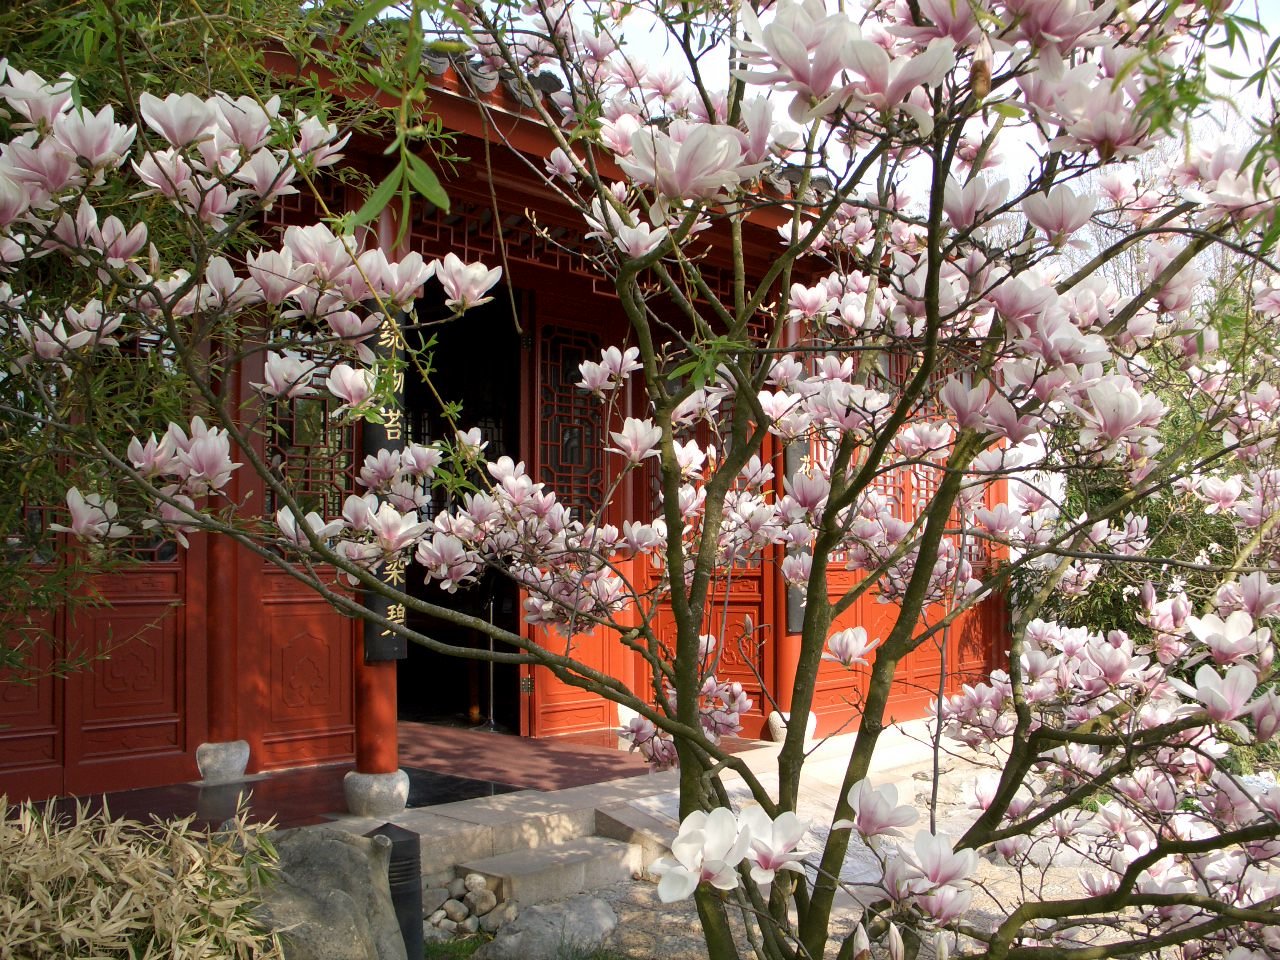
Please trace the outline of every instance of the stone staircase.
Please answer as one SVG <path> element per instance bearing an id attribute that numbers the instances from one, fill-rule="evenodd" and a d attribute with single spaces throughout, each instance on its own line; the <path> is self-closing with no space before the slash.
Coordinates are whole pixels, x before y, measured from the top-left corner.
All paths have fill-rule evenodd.
<path id="1" fill-rule="evenodd" d="M 396 824 L 419 833 L 424 886 L 444 886 L 457 875 L 483 874 L 500 900 L 515 899 L 523 905 L 562 899 L 644 875 L 651 862 L 667 854 L 678 825 L 669 813 L 678 784 L 675 772 L 665 772 L 550 792 L 530 790 L 406 811 L 391 818 Z M 876 785 L 894 783 L 901 803 L 913 801 L 918 792 L 928 791 L 932 777 L 932 758 L 917 738 L 886 732 L 883 754 L 888 761 L 870 777 Z M 820 747 L 810 759 L 802 803 L 808 790 L 830 799 L 838 795 L 847 755 L 847 744 L 834 743 Z M 941 800 L 955 803 L 973 772 L 968 765 L 949 758 L 943 765 Z M 766 747 L 740 756 L 766 777 L 774 763 L 775 748 Z M 345 818 L 334 825 L 363 834 L 380 825 L 380 821 Z"/>
<path id="2" fill-rule="evenodd" d="M 523 905 L 562 899 L 643 875 L 647 865 L 666 852 L 675 827 L 630 806 L 631 800 L 676 789 L 674 776 L 661 774 L 546 793 L 525 791 L 407 811 L 390 819 L 419 835 L 424 886 L 440 886 L 457 876 L 475 873 L 483 874 L 500 900 L 516 899 Z M 362 833 L 378 824 L 348 818 L 340 825 Z"/>

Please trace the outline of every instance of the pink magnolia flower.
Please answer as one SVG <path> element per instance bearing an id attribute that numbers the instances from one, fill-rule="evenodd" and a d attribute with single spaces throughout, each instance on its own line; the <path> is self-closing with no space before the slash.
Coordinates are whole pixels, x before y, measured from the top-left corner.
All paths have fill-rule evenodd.
<path id="1" fill-rule="evenodd" d="M 171 93 L 163 101 L 149 93 L 143 93 L 139 98 L 139 110 L 148 126 L 165 138 L 174 148 L 182 147 L 213 135 L 219 113 L 214 104 L 190 93 L 183 94 Z"/>
<path id="2" fill-rule="evenodd" d="M 351 134 L 339 137 L 337 126 L 330 124 L 326 125 L 315 117 L 306 117 L 298 129 L 298 140 L 294 148 L 295 154 L 310 161 L 316 167 L 330 166 L 342 158 L 341 150 L 350 138 Z"/>
<path id="3" fill-rule="evenodd" d="M 246 185 L 250 194 L 262 200 L 268 210 L 274 198 L 299 193 L 291 184 L 297 172 L 289 155 L 281 151 L 274 152 L 264 148 L 256 151 L 231 174 L 234 179 Z"/>
<path id="4" fill-rule="evenodd" d="M 898 829 L 915 823 L 919 815 L 912 805 L 897 803 L 897 788 L 891 783 L 878 788 L 872 787 L 869 781 L 862 780 L 852 786 L 846 796 L 855 816 L 853 820 L 839 819 L 832 823 L 832 830 L 855 828 L 863 837 L 880 836 L 903 836 Z"/>
<path id="5" fill-rule="evenodd" d="M 927 881 L 930 887 L 953 885 L 967 878 L 977 866 L 977 853 L 972 850 L 953 852 L 951 838 L 944 834 L 933 834 L 923 830 L 917 832 L 914 844 L 914 853 L 907 851 L 904 856 L 919 873 L 922 880 Z"/>
<path id="6" fill-rule="evenodd" d="M 676 200 L 706 200 L 717 196 L 757 172 L 758 167 L 744 163 L 742 144 L 735 130 L 718 125 L 698 124 L 689 129 L 687 124 L 678 131 L 685 135 L 678 141 L 669 133 L 647 127 L 636 130 L 631 139 L 632 155 L 617 161 L 619 166 L 638 183 L 652 186 L 661 197 Z"/>
<path id="7" fill-rule="evenodd" d="M 1241 609 L 1229 614 L 1225 621 L 1212 613 L 1202 617 L 1189 616 L 1186 622 L 1193 635 L 1207 646 L 1215 663 L 1222 665 L 1235 662 L 1243 658 L 1257 656 L 1270 646 L 1270 630 L 1264 627 L 1255 631 L 1252 617 Z"/>
<path id="8" fill-rule="evenodd" d="M 0 167 L 0 230 L 6 227 L 28 210 L 30 203 L 29 194 L 22 184 L 10 176 L 4 169 Z"/>
<path id="9" fill-rule="evenodd" d="M 58 117 L 72 106 L 74 78 L 70 73 L 63 73 L 56 81 L 48 82 L 33 71 L 22 71 L 10 65 L 7 72 L 9 82 L 0 86 L 0 94 L 14 110 L 28 121 L 28 125 L 46 129 L 52 126 Z M 4 67 L 5 61 L 0 59 L 0 68 Z"/>
<path id="10" fill-rule="evenodd" d="M 312 396 L 317 393 L 310 383 L 317 370 L 315 363 L 288 352 L 282 353 L 271 352 L 268 356 L 264 366 L 264 382 L 249 384 L 254 388 L 269 396 L 280 397 L 291 397 Z"/>
<path id="11" fill-rule="evenodd" d="M 352 237 L 335 235 L 326 224 L 318 223 L 307 226 L 290 226 L 284 232 L 282 252 L 291 253 L 294 261 L 311 269 L 302 279 L 308 279 L 312 276 L 324 283 L 338 283 L 350 269 L 356 258 L 356 243 Z"/>
<path id="12" fill-rule="evenodd" d="M 474 579 L 475 572 L 479 569 L 479 565 L 471 556 L 459 538 L 437 531 L 430 541 L 423 540 L 418 543 L 415 555 L 416 561 L 426 569 L 427 578 L 439 581 L 442 589 L 449 593 L 455 593 L 460 585 Z"/>
<path id="13" fill-rule="evenodd" d="M 869 641 L 866 629 L 860 626 L 840 630 L 828 638 L 827 645 L 829 652 L 822 655 L 822 659 L 840 663 L 846 667 L 851 667 L 855 664 L 867 665 L 867 655 L 879 645 L 880 639 Z"/>
<path id="14" fill-rule="evenodd" d="M 701 882 L 705 881 L 721 890 L 732 890 L 738 886 L 737 866 L 746 855 L 751 839 L 749 829 L 740 830 L 733 812 L 723 807 L 709 812 L 696 811 L 685 818 L 676 837 L 671 844 L 671 857 L 662 858 L 650 865 L 650 871 L 660 877 L 657 895 L 665 903 L 675 902 L 690 896 Z"/>
<path id="15" fill-rule="evenodd" d="M 129 528 L 114 521 L 118 511 L 116 503 L 95 493 L 84 495 L 74 486 L 66 492 L 65 498 L 71 517 L 70 527 L 55 523 L 48 525 L 51 530 L 70 534 L 83 541 L 95 542 L 104 538 L 118 538 L 128 536 L 131 532 Z"/>
<path id="16" fill-rule="evenodd" d="M 454 253 L 448 253 L 436 269 L 436 276 L 447 294 L 446 305 L 458 312 L 489 302 L 492 298 L 484 295 L 502 278 L 502 267 L 489 269 L 479 262 L 464 264 Z"/>
<path id="17" fill-rule="evenodd" d="M 135 138 L 136 128 L 115 123 L 113 108 L 107 104 L 96 115 L 82 109 L 66 112 L 57 117 L 54 123 L 53 135 L 80 163 L 94 170 L 113 168 L 122 163 Z"/>
<path id="18" fill-rule="evenodd" d="M 793 812 L 786 811 L 773 820 L 759 806 L 751 806 L 742 811 L 739 818 L 743 828 L 750 838 L 750 845 L 745 857 L 752 862 L 751 875 L 757 883 L 770 883 L 778 870 L 804 871 L 802 864 L 805 854 L 796 850 L 797 845 L 809 829 L 808 823 L 799 819 Z"/>
<path id="19" fill-rule="evenodd" d="M 273 123 L 278 117 L 281 97 L 273 96 L 261 106 L 254 97 L 242 96 L 233 99 L 227 94 L 219 93 L 213 101 L 217 126 L 238 146 L 247 151 L 255 151 L 262 147 L 269 138 Z"/>
<path id="20" fill-rule="evenodd" d="M 199 525 L 193 520 L 191 514 L 196 510 L 193 498 L 179 492 L 178 486 L 168 486 L 159 491 L 172 502 L 162 501 L 158 503 L 159 519 L 146 519 L 142 524 L 142 529 L 149 530 L 162 528 L 178 542 L 184 549 L 190 546 L 185 534 L 199 529 Z"/>
<path id="21" fill-rule="evenodd" d="M 159 441 L 153 432 L 144 445 L 137 437 L 131 438 L 127 450 L 127 455 L 133 468 L 143 476 L 149 478 L 172 472 L 175 458 L 175 449 L 169 435 L 165 434 Z"/>
<path id="22" fill-rule="evenodd" d="M 840 88 L 832 89 L 844 65 L 842 55 L 846 44 L 860 37 L 858 29 L 844 12 L 829 12 L 822 0 L 783 0 L 774 8 L 772 21 L 762 26 L 751 8 L 741 10 L 745 34 L 749 38 L 735 44 L 744 61 L 750 66 L 763 69 L 738 74 L 748 83 L 767 85 L 796 94 L 790 106 L 791 118 L 800 123 L 829 112 L 838 105 Z"/>
<path id="23" fill-rule="evenodd" d="M 1271 739 L 1280 729 L 1280 692 L 1273 687 L 1260 697 L 1251 705 L 1250 710 L 1254 722 L 1255 734 L 1257 741 L 1262 742 Z"/>
<path id="24" fill-rule="evenodd" d="M 418 521 L 416 511 L 406 513 L 402 513 L 390 504 L 384 503 L 373 517 L 369 527 L 379 545 L 385 553 L 391 554 L 412 545 L 431 524 Z"/>
<path id="25" fill-rule="evenodd" d="M 1027 197 L 1023 202 L 1023 212 L 1029 222 L 1043 232 L 1053 246 L 1077 245 L 1071 236 L 1091 219 L 1096 208 L 1095 198 L 1088 196 L 1078 196 L 1066 185 L 1054 186 L 1047 194 L 1037 194 Z"/>
<path id="26" fill-rule="evenodd" d="M 616 389 L 632 372 L 642 369 L 639 359 L 639 348 L 629 346 L 624 353 L 615 346 L 611 346 L 602 351 L 601 362 L 584 361 L 578 366 L 583 379 L 575 385 L 602 397 L 604 391 Z"/>
<path id="27" fill-rule="evenodd" d="M 242 465 L 232 461 L 230 450 L 230 439 L 226 431 L 215 427 L 207 428 L 199 417 L 192 420 L 192 436 L 186 444 L 177 444 L 176 456 L 179 473 L 183 480 L 183 488 L 189 494 L 197 496 L 219 490 L 228 483 L 233 472 Z"/>
<path id="28" fill-rule="evenodd" d="M 1233 721 L 1245 712 L 1247 702 L 1257 685 L 1257 676 L 1253 668 L 1244 664 L 1233 665 L 1223 677 L 1212 667 L 1206 664 L 1200 667 L 1195 676 L 1194 696 L 1205 706 L 1206 711 L 1212 719 L 1221 722 Z"/>
<path id="29" fill-rule="evenodd" d="M 956 377 L 950 377 L 939 393 L 939 400 L 955 415 L 958 426 L 963 429 L 981 429 L 984 424 L 984 413 L 991 395 L 991 389 L 988 381 L 983 381 L 973 388 L 967 388 Z"/>
<path id="30" fill-rule="evenodd" d="M 977 221 L 1006 202 L 1010 184 L 1006 179 L 990 184 L 981 177 L 975 177 L 963 186 L 948 176 L 944 189 L 943 209 L 954 228 L 961 230 L 974 226 Z"/>
<path id="31" fill-rule="evenodd" d="M 1230 511 L 1243 492 L 1242 481 L 1237 477 L 1222 479 L 1211 477 L 1203 477 L 1197 485 L 1196 491 L 1206 502 L 1205 513 L 1210 514 Z"/>
<path id="32" fill-rule="evenodd" d="M 609 434 L 618 447 L 605 448 L 610 452 L 621 454 L 634 464 L 638 464 L 645 459 L 660 455 L 656 448 L 662 437 L 662 430 L 650 419 L 641 420 L 636 418 L 629 417 L 625 419 L 622 431 Z"/>
<path id="33" fill-rule="evenodd" d="M 326 380 L 326 386 L 333 395 L 344 401 L 344 405 L 336 410 L 335 414 L 343 410 L 359 408 L 372 396 L 374 384 L 373 373 L 367 369 L 356 369 L 346 364 L 338 364 L 330 372 Z"/>
<path id="34" fill-rule="evenodd" d="M 343 520 L 351 530 L 362 533 L 369 530 L 379 507 L 378 497 L 372 493 L 368 493 L 362 496 L 350 494 L 344 502 L 342 513 Z"/>
<path id="35" fill-rule="evenodd" d="M 439 448 L 434 446 L 411 443 L 402 452 L 401 460 L 406 473 L 416 478 L 429 478 L 433 476 L 435 470 L 443 460 L 443 455 Z"/>
<path id="36" fill-rule="evenodd" d="M 925 137 L 933 130 L 933 120 L 928 112 L 907 98 L 920 84 L 938 84 L 955 65 L 954 42 L 949 38 L 939 38 L 931 41 L 925 51 L 914 57 L 891 58 L 884 48 L 868 40 L 855 40 L 845 45 L 843 53 L 844 64 L 864 79 L 851 88 L 858 98 L 877 111 L 904 110 L 917 124 Z"/>
<path id="37" fill-rule="evenodd" d="M 249 254 L 246 263 L 249 274 L 258 286 L 266 303 L 278 305 L 298 291 L 301 286 L 311 278 L 315 268 L 309 263 L 297 263 L 291 250 L 287 248 L 280 251 L 264 250 L 256 254 Z"/>
<path id="38" fill-rule="evenodd" d="M 315 512 L 308 512 L 304 518 L 305 528 L 299 524 L 290 507 L 282 507 L 275 515 L 277 527 L 291 545 L 301 549 L 311 549 L 306 533 L 307 528 L 319 540 L 324 541 L 340 532 L 344 522 L 340 519 L 326 523 L 321 515 Z"/>
<path id="39" fill-rule="evenodd" d="M 959 918 L 969 909 L 972 901 L 972 891 L 962 890 L 950 885 L 941 885 L 928 893 L 917 895 L 915 901 L 922 911 L 939 924 L 945 925 Z"/>

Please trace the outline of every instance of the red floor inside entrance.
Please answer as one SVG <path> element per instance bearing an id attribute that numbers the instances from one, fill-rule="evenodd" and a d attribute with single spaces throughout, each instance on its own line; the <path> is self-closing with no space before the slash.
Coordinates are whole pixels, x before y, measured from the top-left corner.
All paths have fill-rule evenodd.
<path id="1" fill-rule="evenodd" d="M 596 732 L 544 739 L 533 739 L 456 727 L 400 722 L 399 727 L 400 764 L 404 766 L 544 791 L 557 790 L 647 773 L 648 766 L 639 754 L 616 749 L 617 737 L 613 731 Z"/>

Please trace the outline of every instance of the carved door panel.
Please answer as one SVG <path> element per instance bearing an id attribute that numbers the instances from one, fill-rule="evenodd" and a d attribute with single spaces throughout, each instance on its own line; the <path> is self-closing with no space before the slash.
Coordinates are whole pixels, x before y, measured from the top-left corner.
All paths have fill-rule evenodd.
<path id="1" fill-rule="evenodd" d="M 66 679 L 66 746 L 64 791 L 76 794 L 195 779 L 194 749 L 203 739 L 206 695 L 203 629 L 191 629 L 203 614 L 199 604 L 188 603 L 188 567 L 200 565 L 203 543 L 195 542 L 191 551 L 180 551 L 170 542 L 139 548 L 143 565 L 100 579 L 97 585 L 107 605 L 83 608 L 66 616 L 66 635 L 69 649 L 100 653 L 87 669 L 74 672 Z"/>
<path id="2" fill-rule="evenodd" d="M 605 341 L 595 329 L 558 322 L 538 324 L 535 337 L 532 413 L 533 470 L 537 479 L 546 483 L 580 520 L 595 518 L 603 503 L 607 487 L 606 414 L 599 400 L 574 385 L 580 378 L 579 363 L 598 358 Z M 526 677 L 526 689 L 530 696 L 528 732 L 535 737 L 611 727 L 617 723 L 615 705 L 599 696 L 556 679 L 548 669 L 536 666 Z M 541 627 L 531 627 L 531 638 L 552 650 L 569 655 L 595 669 L 617 675 L 630 667 L 630 659 L 612 632 L 600 627 L 566 636 Z"/>
<path id="3" fill-rule="evenodd" d="M 42 798 L 62 792 L 62 758 L 64 743 L 62 728 L 64 684 L 50 674 L 55 661 L 51 638 L 59 636 L 61 614 L 40 616 L 23 634 L 6 632 L 5 641 L 20 647 L 27 671 L 0 674 L 0 793 L 7 793 L 11 799 Z"/>

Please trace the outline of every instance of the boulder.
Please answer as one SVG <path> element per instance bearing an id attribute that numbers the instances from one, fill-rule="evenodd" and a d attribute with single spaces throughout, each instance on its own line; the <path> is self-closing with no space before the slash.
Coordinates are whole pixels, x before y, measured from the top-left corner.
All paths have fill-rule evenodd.
<path id="1" fill-rule="evenodd" d="M 279 873 L 259 891 L 263 901 L 254 915 L 265 928 L 280 934 L 286 960 L 407 960 L 405 947 L 391 899 L 388 878 L 391 842 L 384 837 L 366 838 L 322 826 L 280 831 L 272 838 L 279 855 Z"/>
<path id="2" fill-rule="evenodd" d="M 519 912 L 517 900 L 508 900 L 500 903 L 492 910 L 485 914 L 480 920 L 480 929 L 485 933 L 494 934 L 505 925 L 517 918 Z"/>
<path id="3" fill-rule="evenodd" d="M 478 873 L 472 873 L 467 875 L 463 879 L 464 885 L 466 892 L 473 892 L 488 889 L 488 882 L 485 876 Z"/>
<path id="4" fill-rule="evenodd" d="M 466 919 L 469 914 L 469 911 L 466 905 L 457 900 L 450 899 L 444 903 L 442 908 L 449 919 L 455 922 L 460 922 Z"/>
<path id="5" fill-rule="evenodd" d="M 490 912 L 497 904 L 497 896 L 487 889 L 469 891 L 464 898 L 463 902 L 474 916 L 481 917 Z"/>
<path id="6" fill-rule="evenodd" d="M 442 908 L 444 902 L 450 898 L 448 890 L 443 887 L 425 887 L 423 893 L 423 913 L 427 916 Z"/>
<path id="7" fill-rule="evenodd" d="M 460 901 L 467 891 L 465 885 L 464 878 L 454 878 L 448 885 L 449 898 Z"/>
<path id="8" fill-rule="evenodd" d="M 480 948 L 473 956 L 475 960 L 553 960 L 566 954 L 587 953 L 600 947 L 617 926 L 617 916 L 608 904 L 597 898 L 581 895 L 559 903 L 533 906 L 521 912 L 519 916 L 499 929 L 494 940 Z"/>

